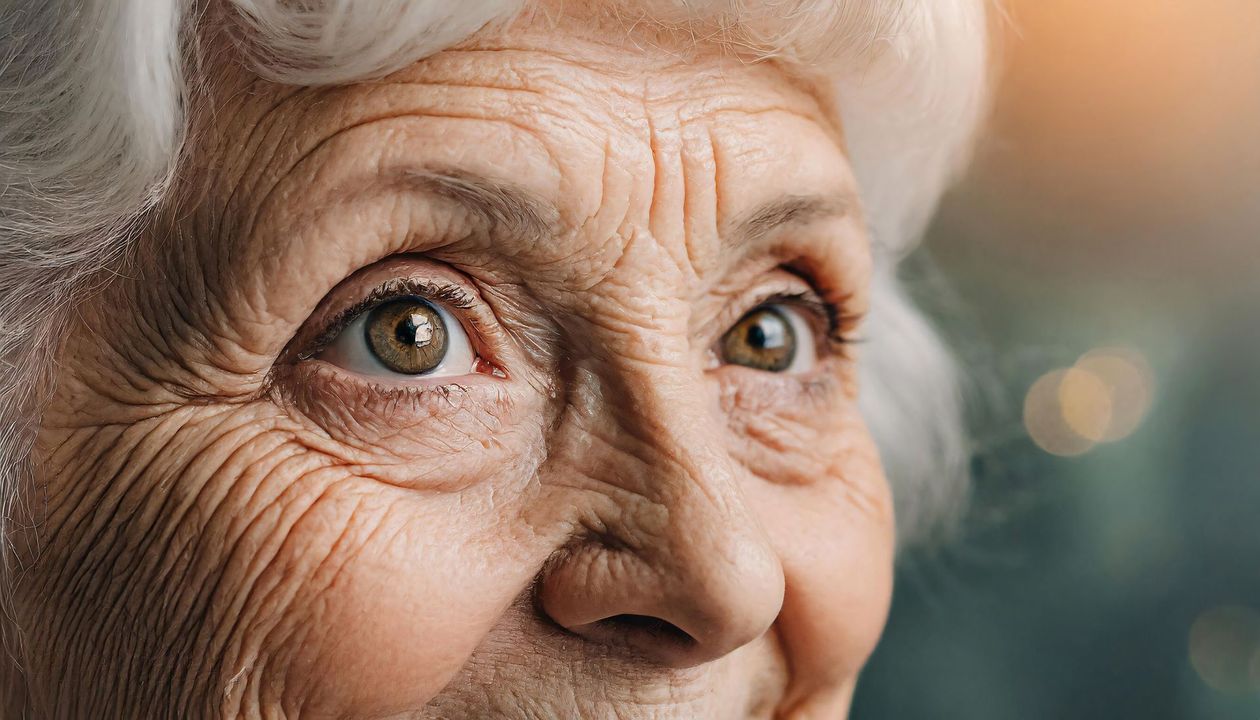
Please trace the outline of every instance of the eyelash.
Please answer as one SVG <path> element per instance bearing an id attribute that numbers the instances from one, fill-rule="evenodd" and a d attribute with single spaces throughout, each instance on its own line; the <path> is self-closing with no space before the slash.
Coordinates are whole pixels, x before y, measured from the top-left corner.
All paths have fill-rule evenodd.
<path id="1" fill-rule="evenodd" d="M 761 307 L 778 304 L 796 306 L 826 323 L 826 331 L 823 335 L 829 349 L 835 352 L 845 352 L 848 346 L 861 343 L 862 339 L 854 335 L 852 328 L 861 320 L 860 316 L 846 313 L 840 305 L 824 301 L 811 291 L 800 291 L 774 294 L 758 303 L 746 312 L 750 312 Z"/>
<path id="2" fill-rule="evenodd" d="M 475 307 L 476 301 L 468 291 L 458 285 L 437 283 L 407 278 L 394 278 L 373 289 L 364 298 L 336 314 L 318 334 L 310 347 L 297 355 L 299 361 L 309 360 L 321 352 L 352 322 L 361 314 L 380 304 L 400 297 L 415 296 L 458 310 L 468 310 Z"/>
<path id="3" fill-rule="evenodd" d="M 382 303 L 401 297 L 412 295 L 458 310 L 469 310 L 476 306 L 476 300 L 466 289 L 454 284 L 439 284 L 431 281 L 406 278 L 393 278 L 376 287 L 362 299 L 336 314 L 319 333 L 309 348 L 297 354 L 298 361 L 306 361 L 318 355 L 352 322 L 361 314 Z M 860 338 L 853 336 L 851 328 L 861 319 L 857 316 L 845 313 L 840 305 L 824 301 L 813 290 L 807 291 L 776 293 L 765 298 L 748 309 L 745 314 L 763 306 L 778 304 L 795 306 L 826 323 L 826 331 L 823 335 L 827 351 L 838 354 L 847 353 L 849 346 L 862 342 Z M 474 330 L 479 329 L 473 321 Z"/>

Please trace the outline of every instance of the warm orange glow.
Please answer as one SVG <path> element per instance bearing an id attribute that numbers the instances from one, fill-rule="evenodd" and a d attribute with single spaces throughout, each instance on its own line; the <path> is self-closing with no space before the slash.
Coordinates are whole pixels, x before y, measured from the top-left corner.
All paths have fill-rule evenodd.
<path id="1" fill-rule="evenodd" d="M 1005 36 L 998 52 L 1001 69 L 994 112 L 965 202 L 949 214 L 968 247 L 981 242 L 1024 273 L 1064 273 L 1116 282 L 1116 297 L 1157 278 L 1250 280 L 1255 268 L 1255 231 L 1260 214 L 1252 191 L 1260 177 L 1260 92 L 1260 4 L 1254 0 L 1180 0 L 1175 2 L 1071 0 L 1010 0 L 1000 3 L 1006 17 L 998 23 Z"/>

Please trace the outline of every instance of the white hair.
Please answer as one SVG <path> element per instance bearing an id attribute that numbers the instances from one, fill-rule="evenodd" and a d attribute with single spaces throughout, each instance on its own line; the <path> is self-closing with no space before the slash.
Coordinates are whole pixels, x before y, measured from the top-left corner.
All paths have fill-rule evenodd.
<path id="1" fill-rule="evenodd" d="M 0 523 L 11 517 L 22 480 L 28 477 L 31 445 L 67 307 L 83 298 L 84 285 L 118 262 L 172 182 L 189 119 L 184 114 L 195 69 L 189 59 L 207 9 L 225 13 L 238 30 L 239 48 L 261 75 L 280 82 L 309 85 L 351 82 L 383 75 L 458 43 L 487 25 L 505 23 L 534 5 L 528 0 L 308 0 L 41 0 L 0 8 Z M 983 0 L 599 0 L 629 24 L 649 23 L 727 45 L 742 56 L 805 63 L 830 73 L 877 252 L 873 307 L 863 359 L 863 407 L 893 481 L 901 543 L 932 535 L 959 506 L 966 491 L 967 443 L 957 382 L 948 351 L 897 287 L 895 264 L 914 246 L 947 182 L 963 161 L 985 105 L 987 28 Z"/>

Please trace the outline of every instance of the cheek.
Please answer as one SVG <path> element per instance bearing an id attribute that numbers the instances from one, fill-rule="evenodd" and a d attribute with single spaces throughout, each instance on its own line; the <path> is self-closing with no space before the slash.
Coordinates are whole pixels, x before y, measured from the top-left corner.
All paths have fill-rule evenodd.
<path id="1" fill-rule="evenodd" d="M 850 693 L 858 674 L 882 633 L 891 600 L 895 545 L 891 495 L 874 446 L 856 411 L 840 411 L 828 421 L 781 415 L 760 421 L 763 437 L 792 437 L 791 444 L 759 440 L 753 453 L 760 457 L 761 479 L 751 485 L 752 503 L 761 509 L 761 518 L 782 561 L 786 584 L 785 599 L 778 626 L 795 672 L 790 697 L 801 698 L 827 688 L 834 692 Z M 776 476 L 784 482 L 765 482 Z"/>
<path id="2" fill-rule="evenodd" d="M 283 647 L 263 649 L 262 655 L 284 654 L 285 707 L 301 707 L 302 713 L 325 717 L 389 716 L 422 706 L 448 684 L 515 600 L 525 591 L 550 549 L 518 524 L 515 503 L 466 493 L 441 500 L 396 496 L 383 514 L 375 515 L 358 508 L 349 515 L 314 522 L 347 527 L 330 554 L 320 577 L 284 617 Z"/>
<path id="3" fill-rule="evenodd" d="M 877 643 L 883 629 L 891 599 L 894 543 L 891 516 L 884 520 L 855 510 L 850 501 L 831 492 L 806 492 L 779 505 L 777 510 L 791 512 L 792 530 L 771 532 L 780 550 L 787 584 L 783 615 L 785 636 L 796 666 L 810 669 L 799 678 L 803 682 L 829 685 L 854 679 Z M 779 527 L 787 527 L 786 517 Z"/>
<path id="4" fill-rule="evenodd" d="M 75 685 L 107 705 L 120 704 L 129 692 L 105 687 L 111 678 L 187 672 L 190 678 L 175 697 L 146 697 L 143 702 L 245 715 L 272 704 L 321 716 L 385 715 L 421 705 L 449 681 L 504 611 L 527 586 L 553 547 L 519 518 L 532 468 L 526 463 L 491 462 L 481 455 L 508 452 L 517 459 L 540 454 L 523 433 L 451 454 L 445 447 L 409 453 L 408 462 L 365 445 L 352 449 L 295 422 L 268 402 L 242 406 L 185 408 L 110 434 L 78 431 L 45 443 L 49 511 L 42 529 L 49 539 L 32 589 L 30 626 L 59 629 L 45 641 L 60 667 L 47 668 L 48 676 L 104 677 L 99 687 L 86 680 Z M 113 657 L 162 658 L 165 665 L 102 672 L 100 657 L 72 651 L 78 646 L 114 648 Z M 442 476 L 446 486 L 383 482 L 373 469 L 384 467 L 402 477 Z M 425 444 L 405 437 L 409 451 Z"/>
<path id="5" fill-rule="evenodd" d="M 520 459 L 539 454 L 524 435 L 505 435 L 500 443 L 464 445 L 456 454 L 448 447 L 428 447 L 416 437 L 423 425 L 389 440 L 395 450 L 372 453 L 358 448 L 363 464 L 329 467 L 309 493 L 318 495 L 285 532 L 283 543 L 266 560 L 262 576 L 241 581 L 230 591 L 249 606 L 235 612 L 236 617 L 257 617 L 257 626 L 238 620 L 236 657 L 223 670 L 244 673 L 244 681 L 232 686 L 231 704 L 266 695 L 268 688 L 284 688 L 273 700 L 286 708 L 322 717 L 389 716 L 422 706 L 448 684 L 510 605 L 525 591 L 553 545 L 522 520 L 532 468 L 528 463 L 496 462 L 492 456 L 505 451 Z M 401 445 L 408 449 L 405 460 L 394 451 Z"/>

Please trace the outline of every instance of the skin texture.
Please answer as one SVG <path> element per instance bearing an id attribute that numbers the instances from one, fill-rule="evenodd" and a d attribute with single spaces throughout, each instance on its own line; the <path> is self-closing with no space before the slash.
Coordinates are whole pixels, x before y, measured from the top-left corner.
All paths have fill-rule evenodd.
<path id="1" fill-rule="evenodd" d="M 524 19 L 378 81 L 334 89 L 292 89 L 226 69 L 199 110 L 180 194 L 146 236 L 133 267 L 88 293 L 66 331 L 52 399 L 41 425 L 27 566 L 13 592 L 26 653 L 27 712 L 36 717 L 444 718 L 843 718 L 859 671 L 878 639 L 890 600 L 894 529 L 888 487 L 856 404 L 854 352 L 850 339 L 864 310 L 870 263 L 864 225 L 835 117 L 810 80 L 773 63 L 744 64 L 715 47 L 665 47 L 588 19 Z M 374 378 L 328 361 L 326 324 L 382 286 L 457 288 L 465 308 L 450 305 L 481 360 L 474 372 L 433 379 Z M 801 369 L 779 373 L 724 363 L 716 347 L 745 314 L 772 297 L 813 295 L 834 317 L 797 309 L 817 329 Z"/>

